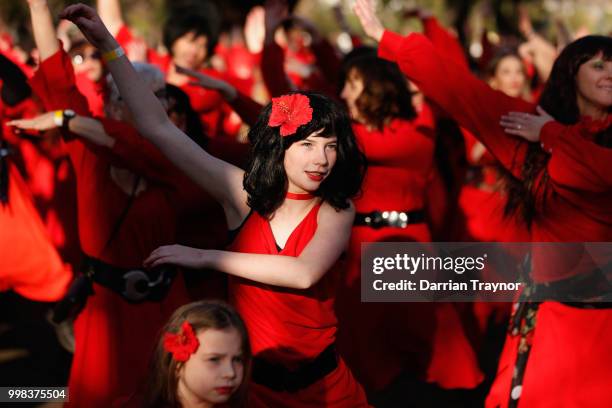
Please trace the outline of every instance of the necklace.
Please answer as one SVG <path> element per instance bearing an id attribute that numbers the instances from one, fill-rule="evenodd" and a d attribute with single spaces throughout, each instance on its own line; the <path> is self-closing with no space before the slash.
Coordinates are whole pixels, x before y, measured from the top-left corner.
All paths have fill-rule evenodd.
<path id="1" fill-rule="evenodd" d="M 309 193 L 295 193 L 287 192 L 285 197 L 286 199 L 301 200 L 309 200 L 315 197 L 313 194 Z"/>

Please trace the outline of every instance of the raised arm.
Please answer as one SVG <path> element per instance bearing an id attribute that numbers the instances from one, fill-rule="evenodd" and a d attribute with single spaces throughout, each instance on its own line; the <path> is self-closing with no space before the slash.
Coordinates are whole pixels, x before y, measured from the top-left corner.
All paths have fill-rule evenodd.
<path id="1" fill-rule="evenodd" d="M 250 211 L 246 203 L 247 195 L 242 184 L 244 172 L 237 167 L 215 158 L 204 151 L 170 121 L 165 111 L 157 98 L 141 81 L 127 58 L 117 54 L 118 44 L 92 8 L 82 5 L 68 6 L 60 16 L 70 20 L 78 26 L 89 41 L 105 55 L 114 55 L 107 59 L 108 67 L 122 96 L 132 112 L 138 131 L 156 145 L 169 159 L 195 182 L 212 195 L 224 207 L 229 228 L 237 227 Z"/>
<path id="2" fill-rule="evenodd" d="M 295 89 L 285 71 L 284 64 L 284 53 L 281 47 L 275 41 L 275 32 L 286 17 L 288 12 L 285 0 L 266 0 L 265 5 L 265 35 L 262 56 L 261 70 L 264 83 L 271 97 L 276 97 L 289 92 Z"/>
<path id="3" fill-rule="evenodd" d="M 59 43 L 56 36 L 56 33 L 51 13 L 48 7 L 47 0 L 28 0 L 28 3 L 31 15 L 32 25 L 35 42 L 40 54 L 41 61 L 43 61 L 56 53 L 59 49 Z"/>
<path id="4" fill-rule="evenodd" d="M 524 140 L 507 135 L 499 123 L 502 115 L 511 111 L 533 112 L 536 107 L 520 99 L 509 97 L 502 93 L 491 89 L 487 84 L 475 77 L 461 66 L 450 64 L 436 52 L 430 41 L 421 34 L 413 33 L 406 37 L 384 30 L 382 25 L 374 13 L 372 4 L 367 0 L 357 0 L 355 10 L 367 34 L 380 42 L 379 56 L 397 63 L 404 74 L 414 82 L 424 94 L 450 114 L 462 126 L 469 130 L 486 146 L 499 162 L 517 177 L 521 177 L 521 171 L 527 144 Z"/>
<path id="5" fill-rule="evenodd" d="M 447 58 L 454 63 L 460 65 L 466 69 L 468 69 L 468 62 L 464 51 L 458 39 L 445 28 L 441 26 L 437 19 L 430 13 L 423 10 L 419 10 L 418 15 L 423 25 L 423 33 L 432 43 L 436 50 L 443 56 Z"/>
<path id="6" fill-rule="evenodd" d="M 101 19 L 108 29 L 110 33 L 114 36 L 116 36 L 122 26 L 125 24 L 122 15 L 122 11 L 121 7 L 120 0 L 97 0 L 97 10 Z"/>
<path id="7" fill-rule="evenodd" d="M 318 225 L 314 236 L 298 257 L 261 254 L 254 254 L 212 250 L 204 250 L 175 245 L 161 247 L 152 252 L 145 262 L 145 266 L 152 267 L 162 264 L 173 264 L 196 269 L 213 268 L 235 276 L 265 284 L 294 289 L 306 289 L 314 286 L 335 263 L 347 246 L 354 217 L 354 207 L 338 212 L 327 204 L 323 204 L 318 215 Z"/>
<path id="8" fill-rule="evenodd" d="M 544 83 L 548 78 L 557 55 L 557 49 L 543 37 L 534 30 L 526 7 L 519 7 L 519 29 L 528 41 L 522 44 L 519 49 L 522 56 L 527 55 L 532 60 L 540 78 Z"/>

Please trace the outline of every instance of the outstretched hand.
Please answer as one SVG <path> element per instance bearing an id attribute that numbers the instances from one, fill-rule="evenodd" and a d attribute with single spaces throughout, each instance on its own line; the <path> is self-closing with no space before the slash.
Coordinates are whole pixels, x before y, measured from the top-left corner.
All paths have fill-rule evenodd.
<path id="1" fill-rule="evenodd" d="M 366 34 L 379 43 L 384 33 L 384 28 L 375 12 L 374 0 L 356 0 L 353 9 L 359 20 Z"/>
<path id="2" fill-rule="evenodd" d="M 159 247 L 152 252 L 147 259 L 144 260 L 143 265 L 147 268 L 153 268 L 160 265 L 169 264 L 180 266 L 192 269 L 201 269 L 207 267 L 206 256 L 207 250 L 198 249 L 180 245 L 167 245 Z"/>
<path id="3" fill-rule="evenodd" d="M 31 130 L 44 131 L 56 128 L 58 127 L 54 119 L 55 112 L 51 111 L 35 117 L 28 119 L 24 119 L 14 120 L 7 122 L 7 125 L 18 129 L 25 130 Z"/>
<path id="4" fill-rule="evenodd" d="M 505 132 L 512 135 L 519 136 L 531 142 L 538 142 L 540 139 L 540 133 L 543 126 L 550 121 L 555 120 L 538 105 L 537 110 L 538 115 L 536 115 L 520 112 L 511 112 L 501 117 L 500 124 L 504 129 Z"/>
<path id="5" fill-rule="evenodd" d="M 231 101 L 237 97 L 237 92 L 234 87 L 225 81 L 213 77 L 196 70 L 190 69 L 176 65 L 176 72 L 180 74 L 187 75 L 197 80 L 190 83 L 204 88 L 219 91 L 226 101 Z"/>
<path id="6" fill-rule="evenodd" d="M 109 51 L 115 49 L 118 45 L 98 15 L 95 9 L 83 4 L 76 4 L 66 7 L 60 14 L 60 18 L 69 20 L 76 25 L 91 44 L 102 51 Z"/>

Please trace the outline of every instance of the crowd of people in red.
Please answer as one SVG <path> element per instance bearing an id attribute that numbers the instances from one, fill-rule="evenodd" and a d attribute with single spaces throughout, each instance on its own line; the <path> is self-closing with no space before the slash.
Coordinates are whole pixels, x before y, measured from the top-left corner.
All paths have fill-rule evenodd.
<path id="1" fill-rule="evenodd" d="M 406 378 L 440 392 L 486 390 L 486 398 L 455 402 L 496 407 L 612 407 L 611 304 L 586 298 L 576 302 L 534 301 L 525 290 L 514 309 L 510 303 L 361 303 L 361 244 L 376 242 L 612 242 L 612 37 L 594 34 L 555 46 L 534 30 L 524 10 L 518 24 L 524 38 L 493 43 L 475 64 L 455 35 L 426 10 L 415 9 L 404 16 L 421 20 L 423 30 L 403 36 L 384 28 L 371 0 L 356 0 L 353 9 L 366 37 L 348 31 L 353 49 L 344 55 L 309 21 L 292 13 L 284 0 L 271 0 L 250 10 L 243 27 L 220 30 L 219 16 L 211 5 L 205 15 L 184 8 L 167 17 L 160 46 L 153 48 L 124 22 L 119 0 L 97 0 L 97 10 L 78 4 L 66 8 L 56 28 L 46 0 L 28 0 L 36 53 L 26 59 L 7 32 L 0 39 L 0 288 L 34 301 L 55 302 L 54 322 L 75 331 L 68 407 L 196 407 L 200 406 L 305 407 L 419 406 L 400 386 Z M 587 266 L 533 252 L 530 280 L 532 287 L 555 287 L 592 272 Z M 492 328 L 510 323 L 494 377 L 488 378 L 481 361 Z M 599 298 L 610 296 L 609 284 Z"/>

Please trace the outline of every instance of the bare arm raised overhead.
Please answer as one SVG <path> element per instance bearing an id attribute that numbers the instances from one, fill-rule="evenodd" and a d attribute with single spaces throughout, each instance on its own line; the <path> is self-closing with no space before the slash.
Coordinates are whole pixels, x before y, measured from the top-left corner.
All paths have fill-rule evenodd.
<path id="1" fill-rule="evenodd" d="M 105 55 L 113 55 L 113 57 L 107 57 L 108 67 L 124 100 L 132 111 L 136 127 L 142 135 L 151 141 L 178 167 L 222 204 L 230 228 L 237 227 L 250 211 L 247 205 L 247 194 L 242 185 L 244 172 L 237 167 L 209 155 L 171 122 L 161 104 L 152 92 L 140 79 L 127 58 L 113 53 L 120 46 L 104 25 L 93 8 L 79 4 L 67 7 L 60 16 L 69 20 L 78 26 L 89 41 Z"/>
<path id="2" fill-rule="evenodd" d="M 103 22 L 113 36 L 117 34 L 122 26 L 125 24 L 122 15 L 122 11 L 121 7 L 120 0 L 97 0 L 97 9 L 100 16 Z"/>
<path id="3" fill-rule="evenodd" d="M 47 0 L 28 0 L 28 3 L 31 15 L 32 25 L 35 42 L 40 54 L 40 59 L 43 61 L 56 53 L 59 49 L 59 44 L 53 22 L 51 13 L 48 7 Z"/>

